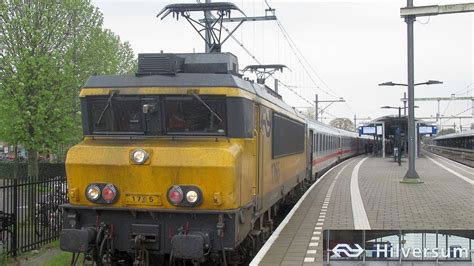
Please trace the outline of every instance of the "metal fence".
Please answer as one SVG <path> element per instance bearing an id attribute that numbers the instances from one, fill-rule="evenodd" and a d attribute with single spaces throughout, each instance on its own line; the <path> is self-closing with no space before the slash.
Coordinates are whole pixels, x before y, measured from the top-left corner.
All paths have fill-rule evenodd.
<path id="1" fill-rule="evenodd" d="M 62 212 L 60 205 L 67 202 L 67 194 L 66 179 L 62 177 L 50 178 L 52 179 L 30 178 L 25 180 L 11 179 L 0 179 L 0 254 L 6 254 L 9 256 L 16 256 L 21 253 L 32 250 L 58 239 L 62 223 Z"/>

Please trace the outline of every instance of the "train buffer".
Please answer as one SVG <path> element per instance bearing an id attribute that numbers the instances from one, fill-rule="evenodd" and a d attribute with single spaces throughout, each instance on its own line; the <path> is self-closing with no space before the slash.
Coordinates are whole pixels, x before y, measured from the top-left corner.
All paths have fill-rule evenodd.
<path id="1" fill-rule="evenodd" d="M 437 232 L 436 230 L 455 230 L 464 234 L 463 245 L 474 247 L 474 169 L 431 153 L 424 152 L 417 160 L 417 170 L 423 182 L 419 184 L 408 184 L 400 182 L 407 169 L 407 163 L 400 166 L 388 158 L 380 158 L 359 156 L 348 160 L 332 168 L 314 184 L 295 205 L 252 261 L 250 265 L 322 265 L 327 263 L 329 257 L 331 265 L 344 265 L 345 259 L 333 261 L 334 255 L 332 249 L 337 242 L 323 240 L 333 231 L 342 230 L 366 230 L 366 242 L 371 232 L 378 230 L 408 231 L 426 230 Z M 463 260 L 454 257 L 442 258 L 455 260 L 461 265 L 472 265 L 474 254 L 471 250 Z M 458 243 L 450 242 L 447 246 L 443 234 L 439 233 L 438 243 L 446 248 L 457 247 Z M 368 259 L 372 253 L 366 252 L 359 256 L 359 260 Z M 426 236 L 418 243 L 429 243 Z M 372 265 L 390 265 L 382 261 Z M 345 247 L 355 249 L 359 246 L 351 245 Z M 449 238 L 451 242 L 458 237 Z"/>

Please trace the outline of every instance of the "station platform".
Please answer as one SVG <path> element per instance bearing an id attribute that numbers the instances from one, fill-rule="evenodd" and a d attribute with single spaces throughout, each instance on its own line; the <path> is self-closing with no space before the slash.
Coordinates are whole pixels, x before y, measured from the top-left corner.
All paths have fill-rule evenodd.
<path id="1" fill-rule="evenodd" d="M 323 265 L 323 230 L 351 229 L 370 230 L 430 230 L 447 229 L 472 230 L 474 225 L 474 170 L 469 167 L 430 153 L 425 152 L 416 161 L 416 169 L 423 183 L 419 184 L 408 184 L 400 182 L 407 170 L 407 161 L 400 166 L 390 158 L 380 158 L 360 156 L 347 160 L 329 170 L 306 192 L 282 222 L 252 261 L 250 265 Z"/>

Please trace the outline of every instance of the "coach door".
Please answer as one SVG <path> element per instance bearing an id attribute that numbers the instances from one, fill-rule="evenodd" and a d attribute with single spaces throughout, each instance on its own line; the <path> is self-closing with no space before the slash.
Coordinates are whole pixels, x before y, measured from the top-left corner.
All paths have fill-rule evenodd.
<path id="1" fill-rule="evenodd" d="M 308 170 L 309 172 L 309 177 L 311 181 L 312 179 L 312 167 L 313 157 L 314 145 L 314 141 L 313 130 L 309 130 L 308 142 L 308 146 L 307 148 L 308 152 L 307 156 L 308 160 L 307 164 L 309 168 Z"/>

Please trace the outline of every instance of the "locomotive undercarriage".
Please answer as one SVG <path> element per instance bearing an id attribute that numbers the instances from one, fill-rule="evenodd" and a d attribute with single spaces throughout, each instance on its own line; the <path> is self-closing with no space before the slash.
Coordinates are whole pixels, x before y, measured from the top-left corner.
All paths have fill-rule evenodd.
<path id="1" fill-rule="evenodd" d="M 149 260 L 169 253 L 169 261 L 184 259 L 199 262 L 218 259 L 224 256 L 225 251 L 231 252 L 235 251 L 241 241 L 243 230 L 251 227 L 251 208 L 217 212 L 191 212 L 190 210 L 177 212 L 136 209 L 119 209 L 88 207 L 76 207 L 67 204 L 64 208 L 64 228 L 61 234 L 61 249 L 76 253 L 85 253 L 87 257 L 101 264 L 116 264 L 121 257 L 130 257 L 137 265 L 150 265 Z"/>
<path id="2" fill-rule="evenodd" d="M 83 253 L 85 260 L 93 261 L 98 265 L 188 265 L 207 264 L 236 265 L 246 263 L 248 259 L 254 256 L 272 233 L 276 223 L 275 219 L 280 207 L 291 207 L 295 201 L 308 186 L 310 182 L 303 182 L 265 212 L 255 213 L 253 204 L 236 210 L 228 211 L 201 212 L 179 211 L 171 212 L 167 210 L 159 211 L 155 210 L 107 208 L 64 205 L 64 227 L 60 239 L 60 245 L 62 250 L 78 254 Z"/>

